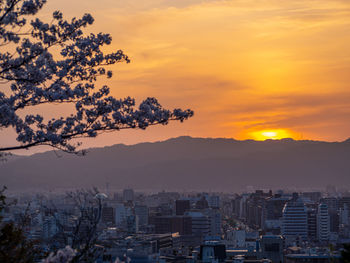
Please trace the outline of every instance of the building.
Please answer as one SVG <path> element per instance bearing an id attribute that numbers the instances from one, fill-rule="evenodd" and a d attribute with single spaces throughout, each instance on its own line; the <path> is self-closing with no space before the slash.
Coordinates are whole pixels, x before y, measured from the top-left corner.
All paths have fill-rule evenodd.
<path id="1" fill-rule="evenodd" d="M 283 214 L 282 213 L 283 209 L 285 205 L 289 199 L 288 197 L 283 197 L 279 194 L 275 194 L 274 196 L 266 199 L 264 208 L 265 214 L 264 223 L 262 227 L 267 232 L 274 233 L 272 234 L 279 235 L 281 232 L 281 226 Z"/>
<path id="2" fill-rule="evenodd" d="M 334 211 L 338 211 L 339 209 L 339 202 L 338 198 L 334 197 L 325 197 L 320 200 L 320 203 L 324 203 L 327 204 L 328 208 L 329 211 L 334 210 Z"/>
<path id="3" fill-rule="evenodd" d="M 199 258 L 200 262 L 207 263 L 217 262 L 218 263 L 225 262 L 226 258 L 226 250 L 225 245 L 221 244 L 217 242 L 206 242 L 205 244 L 200 246 L 200 251 Z"/>
<path id="4" fill-rule="evenodd" d="M 42 232 L 43 238 L 46 239 L 52 238 L 54 235 L 58 233 L 58 228 L 55 217 L 54 216 L 50 216 L 46 218 L 45 218 L 43 222 L 42 229 L 43 227 Z"/>
<path id="5" fill-rule="evenodd" d="M 126 202 L 134 201 L 134 190 L 132 189 L 124 189 L 123 192 L 123 200 Z"/>
<path id="6" fill-rule="evenodd" d="M 265 204 L 266 214 L 266 219 L 269 220 L 277 220 L 281 219 L 283 215 L 282 212 L 283 209 L 289 198 L 283 197 L 281 195 L 277 194 L 275 194 L 274 197 L 269 198 L 267 199 Z"/>
<path id="7" fill-rule="evenodd" d="M 102 211 L 101 216 L 102 222 L 105 223 L 115 224 L 115 215 L 113 207 L 105 206 L 103 208 L 102 206 Z"/>
<path id="8" fill-rule="evenodd" d="M 221 236 L 222 232 L 221 227 L 222 225 L 221 214 L 219 209 L 207 209 L 202 212 L 208 217 L 210 225 L 210 235 L 213 236 Z"/>
<path id="9" fill-rule="evenodd" d="M 196 202 L 195 207 L 197 209 L 205 209 L 209 208 L 209 206 L 208 202 L 204 196 L 202 196 L 201 199 L 200 199 Z"/>
<path id="10" fill-rule="evenodd" d="M 208 201 L 209 207 L 214 208 L 219 208 L 220 206 L 220 196 L 214 195 L 208 197 Z"/>
<path id="11" fill-rule="evenodd" d="M 319 204 L 318 208 L 317 217 L 317 236 L 319 241 L 321 242 L 325 242 L 329 241 L 330 235 L 330 219 L 328 211 L 328 206 L 325 204 Z"/>
<path id="12" fill-rule="evenodd" d="M 259 256 L 260 259 L 267 258 L 265 259 L 269 259 L 274 263 L 283 263 L 283 257 L 284 257 L 283 253 L 284 243 L 283 237 L 279 235 L 264 235 L 266 236 L 262 236 L 260 240 L 261 252 Z"/>
<path id="13" fill-rule="evenodd" d="M 137 217 L 139 226 L 143 226 L 148 225 L 148 215 L 149 217 L 148 211 L 148 207 L 144 205 L 136 205 L 134 208 L 134 212 L 136 217 Z"/>
<path id="14" fill-rule="evenodd" d="M 246 246 L 246 231 L 241 229 L 242 230 L 230 230 L 226 232 L 226 244 L 231 248 L 245 248 Z"/>
<path id="15" fill-rule="evenodd" d="M 191 217 L 187 216 L 158 216 L 151 218 L 151 222 L 155 227 L 155 233 L 157 234 L 174 233 L 178 232 L 181 235 L 191 235 L 192 233 L 192 221 Z"/>
<path id="16" fill-rule="evenodd" d="M 332 256 L 328 254 L 289 254 L 285 256 L 285 263 L 306 263 L 304 262 L 313 263 L 327 263 L 331 262 L 336 263 L 342 262 L 340 261 L 340 257 L 341 256 L 337 255 Z"/>
<path id="17" fill-rule="evenodd" d="M 206 236 L 210 235 L 210 220 L 208 216 L 201 212 L 197 211 L 189 211 L 191 212 L 186 212 L 185 215 L 191 218 L 192 230 L 192 234 L 195 235 L 203 237 Z"/>
<path id="18" fill-rule="evenodd" d="M 340 208 L 340 224 L 347 226 L 349 225 L 349 208 L 348 206 L 344 204 L 343 207 Z"/>
<path id="19" fill-rule="evenodd" d="M 191 206 L 190 208 L 190 200 L 176 200 L 175 205 L 176 215 L 180 215 L 178 216 L 184 215 L 186 211 L 190 210 Z"/>
<path id="20" fill-rule="evenodd" d="M 116 226 L 121 227 L 125 227 L 126 225 L 127 211 L 126 207 L 122 204 L 117 204 L 116 208 L 115 209 L 115 222 Z"/>
<path id="21" fill-rule="evenodd" d="M 308 236 L 309 240 L 314 241 L 317 239 L 317 212 L 315 208 L 308 208 L 307 214 L 308 230 Z"/>
<path id="22" fill-rule="evenodd" d="M 283 209 L 282 227 L 281 231 L 283 236 L 289 239 L 301 238 L 302 240 L 306 240 L 308 236 L 307 209 L 303 202 L 300 198 L 296 198 L 286 203 Z"/>

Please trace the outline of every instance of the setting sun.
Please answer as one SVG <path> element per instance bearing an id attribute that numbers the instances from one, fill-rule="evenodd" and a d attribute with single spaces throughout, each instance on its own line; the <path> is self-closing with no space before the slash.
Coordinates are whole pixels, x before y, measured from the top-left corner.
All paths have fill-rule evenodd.
<path id="1" fill-rule="evenodd" d="M 277 129 L 279 130 L 269 130 L 255 131 L 251 133 L 251 137 L 255 140 L 264 140 L 271 139 L 276 140 L 286 138 L 291 138 L 294 136 L 289 131 L 281 129 Z"/>
<path id="2" fill-rule="evenodd" d="M 277 136 L 277 132 L 271 131 L 265 131 L 267 132 L 262 132 L 261 134 L 266 137 L 269 138 L 276 138 Z"/>

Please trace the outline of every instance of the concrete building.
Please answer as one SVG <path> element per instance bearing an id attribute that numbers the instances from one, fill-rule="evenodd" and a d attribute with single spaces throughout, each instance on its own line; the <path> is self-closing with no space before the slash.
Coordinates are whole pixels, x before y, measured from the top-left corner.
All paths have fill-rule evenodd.
<path id="1" fill-rule="evenodd" d="M 220 196 L 214 195 L 208 197 L 208 201 L 209 207 L 214 208 L 219 208 L 220 206 Z"/>
<path id="2" fill-rule="evenodd" d="M 306 240 L 308 236 L 307 211 L 306 207 L 301 199 L 297 198 L 286 203 L 283 209 L 282 227 L 281 231 L 283 236 L 289 239 L 297 238 L 301 238 L 302 240 Z"/>
<path id="3" fill-rule="evenodd" d="M 317 238 L 317 212 L 315 208 L 308 208 L 307 213 L 308 231 L 308 239 L 312 241 L 315 241 Z"/>
<path id="4" fill-rule="evenodd" d="M 347 226 L 349 225 L 349 211 L 348 206 L 344 204 L 342 208 L 340 208 L 340 224 Z"/>
<path id="5" fill-rule="evenodd" d="M 192 233 L 192 218 L 188 216 L 158 216 L 151 218 L 151 223 L 154 224 L 155 228 L 155 233 L 157 234 L 174 233 L 178 232 L 181 235 L 191 235 Z"/>
<path id="6" fill-rule="evenodd" d="M 330 219 L 328 211 L 328 206 L 325 204 L 319 204 L 318 208 L 317 217 L 317 236 L 319 241 L 321 242 L 325 242 L 329 241 L 330 235 Z"/>
<path id="7" fill-rule="evenodd" d="M 102 211 L 101 218 L 103 223 L 106 223 L 115 224 L 115 213 L 113 207 L 108 206 L 104 206 L 103 208 L 102 206 Z"/>
<path id="8" fill-rule="evenodd" d="M 123 199 L 125 202 L 134 201 L 134 190 L 132 189 L 124 189 L 123 192 Z"/>
<path id="9" fill-rule="evenodd" d="M 52 238 L 58 231 L 58 227 L 57 226 L 55 217 L 51 216 L 49 216 L 43 220 L 42 231 L 43 238 L 46 239 Z"/>
<path id="10" fill-rule="evenodd" d="M 125 227 L 126 223 L 127 214 L 127 210 L 125 206 L 122 204 L 117 204 L 116 208 L 115 209 L 115 222 L 116 226 L 121 227 Z"/>
<path id="11" fill-rule="evenodd" d="M 226 243 L 228 247 L 233 248 L 245 248 L 246 246 L 246 231 L 244 230 L 230 230 L 226 232 Z"/>
<path id="12" fill-rule="evenodd" d="M 134 207 L 134 211 L 136 218 L 137 216 L 138 224 L 139 226 L 143 226 L 148 225 L 148 215 L 149 217 L 148 211 L 148 207 L 144 205 L 137 205 Z"/>
<path id="13" fill-rule="evenodd" d="M 189 210 L 190 210 L 190 200 L 176 200 L 175 205 L 176 215 L 184 215 L 185 212 Z"/>
<path id="14" fill-rule="evenodd" d="M 259 254 L 259 258 L 261 259 L 265 258 L 269 259 L 274 263 L 283 263 L 283 259 L 284 255 L 283 256 L 284 241 L 282 236 L 278 235 L 265 235 L 267 236 L 262 236 L 260 240 L 261 251 Z"/>
<path id="15" fill-rule="evenodd" d="M 205 244 L 200 246 L 200 251 L 199 258 L 200 262 L 207 263 L 214 263 L 212 262 L 218 263 L 225 262 L 226 258 L 226 250 L 225 245 L 221 244 L 217 242 L 206 242 Z"/>
<path id="16" fill-rule="evenodd" d="M 189 211 L 191 212 L 186 212 L 185 215 L 191 217 L 192 227 L 192 233 L 193 235 L 202 236 L 202 237 L 210 235 L 210 221 L 209 217 L 201 212 L 197 211 Z"/>
<path id="17" fill-rule="evenodd" d="M 304 262 L 313 263 L 327 263 L 332 262 L 337 263 L 341 262 L 340 259 L 340 255 L 332 256 L 328 254 L 324 255 L 325 254 L 289 254 L 285 256 L 285 263 L 306 263 Z"/>
<path id="18" fill-rule="evenodd" d="M 222 232 L 221 227 L 222 225 L 221 214 L 219 209 L 206 209 L 203 213 L 208 216 L 210 225 L 210 235 L 213 236 L 221 236 Z"/>

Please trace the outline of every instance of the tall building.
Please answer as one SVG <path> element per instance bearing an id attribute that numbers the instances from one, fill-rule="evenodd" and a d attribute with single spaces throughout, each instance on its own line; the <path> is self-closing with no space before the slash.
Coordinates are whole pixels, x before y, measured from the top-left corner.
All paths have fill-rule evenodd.
<path id="1" fill-rule="evenodd" d="M 283 236 L 289 238 L 301 238 L 302 240 L 306 240 L 308 235 L 307 212 L 306 206 L 300 198 L 297 198 L 286 203 L 283 209 L 282 227 L 281 231 Z"/>
<path id="2" fill-rule="evenodd" d="M 176 200 L 175 206 L 176 214 L 177 215 L 184 215 L 185 212 L 189 210 L 190 210 L 190 201 L 188 200 Z"/>
<path id="3" fill-rule="evenodd" d="M 127 202 L 130 201 L 134 201 L 134 193 L 133 189 L 124 189 L 123 192 L 123 200 Z"/>
<path id="4" fill-rule="evenodd" d="M 136 205 L 134 209 L 135 215 L 136 216 L 138 220 L 138 224 L 139 226 L 143 226 L 148 225 L 148 207 L 144 205 Z"/>
<path id="5" fill-rule="evenodd" d="M 330 220 L 330 232 L 337 233 L 339 232 L 340 217 L 339 212 L 340 211 L 332 210 L 328 209 Z"/>
<path id="6" fill-rule="evenodd" d="M 219 208 L 220 206 L 220 196 L 214 195 L 210 196 L 209 195 L 208 201 L 209 207 L 214 208 Z"/>
<path id="7" fill-rule="evenodd" d="M 120 227 L 124 227 L 126 225 L 127 211 L 126 207 L 122 204 L 118 204 L 115 209 L 115 222 L 116 226 Z"/>
<path id="8" fill-rule="evenodd" d="M 269 220 L 278 220 L 283 217 L 282 211 L 285 205 L 289 199 L 278 194 L 275 194 L 274 197 L 271 197 L 267 199 L 265 203 L 266 215 L 266 219 Z"/>
<path id="9" fill-rule="evenodd" d="M 317 238 L 317 212 L 315 208 L 309 208 L 307 212 L 308 231 L 308 236 L 309 240 L 315 241 Z"/>
<path id="10" fill-rule="evenodd" d="M 325 204 L 320 203 L 318 207 L 317 218 L 317 234 L 318 240 L 322 242 L 326 242 L 329 241 L 330 235 L 330 219 L 328 211 L 328 206 Z"/>
<path id="11" fill-rule="evenodd" d="M 241 213 L 240 208 L 241 210 L 241 201 L 242 197 L 238 195 L 236 195 L 236 196 L 232 201 L 232 208 L 233 212 L 236 217 L 239 217 Z"/>
<path id="12" fill-rule="evenodd" d="M 210 225 L 210 235 L 213 236 L 219 236 L 222 234 L 221 225 L 222 227 L 221 220 L 221 214 L 219 209 L 207 209 L 202 212 L 208 217 Z"/>
<path id="13" fill-rule="evenodd" d="M 52 238 L 58 231 L 58 229 L 55 218 L 53 216 L 49 216 L 51 217 L 47 217 L 43 222 L 42 229 L 43 238 L 46 239 Z"/>
<path id="14" fill-rule="evenodd" d="M 103 223 L 109 223 L 114 224 L 115 222 L 115 215 L 113 207 L 105 206 L 103 208 L 102 206 L 102 211 L 101 218 Z"/>
<path id="15" fill-rule="evenodd" d="M 340 208 L 340 224 L 347 226 L 349 225 L 349 211 L 348 206 L 344 204 L 343 207 Z"/>

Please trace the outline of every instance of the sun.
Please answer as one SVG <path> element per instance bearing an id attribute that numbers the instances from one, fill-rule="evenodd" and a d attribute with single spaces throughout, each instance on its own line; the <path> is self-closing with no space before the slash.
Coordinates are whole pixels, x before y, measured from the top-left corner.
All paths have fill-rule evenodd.
<path id="1" fill-rule="evenodd" d="M 274 131 L 263 131 L 265 132 L 261 132 L 261 135 L 265 136 L 266 138 L 275 139 L 277 138 L 278 133 Z"/>
<path id="2" fill-rule="evenodd" d="M 288 131 L 283 129 L 277 129 L 275 130 L 263 130 L 251 132 L 251 137 L 256 140 L 265 140 L 269 139 L 276 140 L 286 138 L 291 138 L 293 137 L 291 133 L 291 132 Z"/>

